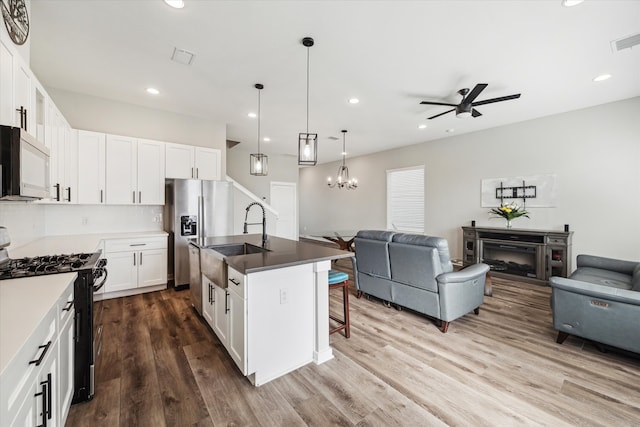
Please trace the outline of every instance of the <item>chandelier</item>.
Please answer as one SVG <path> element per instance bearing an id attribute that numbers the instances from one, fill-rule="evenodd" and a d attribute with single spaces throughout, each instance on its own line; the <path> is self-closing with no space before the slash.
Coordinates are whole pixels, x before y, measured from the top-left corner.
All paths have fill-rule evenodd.
<path id="1" fill-rule="evenodd" d="M 332 183 L 332 178 L 328 177 L 327 185 L 331 188 L 336 187 L 340 189 L 344 188 L 349 189 L 356 189 L 358 186 L 358 181 L 354 178 L 350 179 L 349 174 L 348 168 L 345 163 L 346 154 L 345 141 L 345 136 L 348 130 L 342 130 L 343 136 L 342 164 L 339 168 L 336 181 Z"/>

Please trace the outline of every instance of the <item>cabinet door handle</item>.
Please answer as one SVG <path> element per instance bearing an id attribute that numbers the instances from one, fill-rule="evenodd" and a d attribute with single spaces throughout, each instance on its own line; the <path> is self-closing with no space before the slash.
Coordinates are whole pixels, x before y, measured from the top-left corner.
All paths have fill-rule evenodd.
<path id="1" fill-rule="evenodd" d="M 30 361 L 28 365 L 34 364 L 38 367 L 42 362 L 52 342 L 48 341 L 47 345 L 42 345 L 37 348 L 39 349 L 43 349 L 43 350 L 39 358 L 35 360 Z"/>
<path id="2" fill-rule="evenodd" d="M 191 171 L 191 176 L 192 178 L 196 177 L 194 175 L 194 169 L 192 166 Z"/>
<path id="3" fill-rule="evenodd" d="M 141 251 L 139 254 L 139 265 L 142 266 L 143 262 L 142 263 L 143 254 Z"/>
<path id="4" fill-rule="evenodd" d="M 135 204 L 136 201 L 135 192 L 134 190 L 132 193 L 133 198 L 132 196 L 132 202 Z"/>
<path id="5" fill-rule="evenodd" d="M 138 194 L 138 203 L 141 203 L 141 191 L 139 191 Z"/>
<path id="6" fill-rule="evenodd" d="M 103 203 L 103 191 L 101 188 L 100 193 L 100 203 Z"/>
<path id="7" fill-rule="evenodd" d="M 71 187 L 67 187 L 68 198 L 67 201 L 70 202 L 71 202 Z"/>
<path id="8" fill-rule="evenodd" d="M 228 303 L 229 292 L 225 290 L 225 314 L 229 312 L 230 309 Z"/>
<path id="9" fill-rule="evenodd" d="M 146 246 L 146 243 L 140 243 L 136 244 L 130 244 L 129 246 L 131 247 Z"/>
<path id="10" fill-rule="evenodd" d="M 60 185 L 58 182 L 55 186 L 56 190 L 56 201 L 60 201 Z"/>
<path id="11" fill-rule="evenodd" d="M 199 168 L 196 168 L 196 178 L 199 178 Z"/>
<path id="12" fill-rule="evenodd" d="M 233 278 L 229 278 L 228 280 L 233 284 L 237 286 L 240 285 L 240 282 Z"/>
<path id="13" fill-rule="evenodd" d="M 133 256 L 133 265 L 136 266 L 136 255 L 134 251 Z"/>
<path id="14" fill-rule="evenodd" d="M 47 380 L 39 383 L 42 387 L 42 391 L 34 395 L 35 397 L 42 396 L 42 424 L 36 427 L 47 427 L 47 420 L 52 418 L 52 413 L 52 394 L 50 390 L 51 386 L 51 373 L 47 373 Z"/>
<path id="15" fill-rule="evenodd" d="M 74 304 L 74 303 L 73 299 L 72 301 L 68 301 L 66 306 L 63 309 L 63 311 L 70 311 Z"/>

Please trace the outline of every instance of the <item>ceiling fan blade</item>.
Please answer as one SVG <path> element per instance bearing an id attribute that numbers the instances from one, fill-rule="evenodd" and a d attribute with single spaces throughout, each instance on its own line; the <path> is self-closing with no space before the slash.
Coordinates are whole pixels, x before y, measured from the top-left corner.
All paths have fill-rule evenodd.
<path id="1" fill-rule="evenodd" d="M 502 97 L 494 98 L 486 100 L 475 102 L 472 103 L 472 107 L 473 106 L 483 105 L 503 101 L 520 98 L 521 94 L 516 94 L 514 95 L 506 96 Z"/>
<path id="2" fill-rule="evenodd" d="M 472 103 L 476 98 L 488 85 L 489 84 L 478 83 L 468 95 L 463 100 L 464 104 Z"/>
<path id="3" fill-rule="evenodd" d="M 482 113 L 481 113 L 477 110 L 476 109 L 472 109 L 472 117 L 477 117 L 482 116 Z"/>
<path id="4" fill-rule="evenodd" d="M 428 105 L 436 105 L 449 106 L 453 106 L 453 107 L 457 106 L 457 104 L 445 103 L 437 102 L 423 101 L 419 104 Z"/>
<path id="5" fill-rule="evenodd" d="M 448 113 L 456 110 L 455 109 L 454 107 L 453 109 L 451 109 L 442 113 L 429 117 L 428 119 L 433 119 Z"/>

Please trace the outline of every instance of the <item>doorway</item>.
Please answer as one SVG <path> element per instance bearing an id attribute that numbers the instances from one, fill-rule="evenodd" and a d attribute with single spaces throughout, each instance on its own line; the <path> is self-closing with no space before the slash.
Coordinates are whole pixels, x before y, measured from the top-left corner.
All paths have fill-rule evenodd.
<path id="1" fill-rule="evenodd" d="M 290 182 L 282 182 L 272 181 L 270 184 L 270 198 L 273 209 L 278 212 L 279 216 L 276 220 L 275 235 L 278 237 L 295 240 L 298 240 L 297 202 L 297 184 Z"/>

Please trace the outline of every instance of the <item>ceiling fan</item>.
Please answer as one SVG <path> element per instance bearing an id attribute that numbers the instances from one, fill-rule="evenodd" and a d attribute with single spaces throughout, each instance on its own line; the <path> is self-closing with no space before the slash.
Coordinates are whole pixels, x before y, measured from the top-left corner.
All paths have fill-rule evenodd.
<path id="1" fill-rule="evenodd" d="M 521 94 L 517 94 L 474 102 L 474 101 L 478 96 L 488 85 L 483 83 L 478 83 L 471 91 L 467 88 L 460 89 L 457 93 L 464 97 L 459 104 L 455 104 L 439 102 L 423 101 L 420 104 L 449 106 L 456 107 L 441 113 L 430 117 L 427 119 L 433 119 L 453 111 L 455 111 L 458 118 L 477 117 L 483 115 L 473 107 L 477 106 L 519 98 Z"/>

